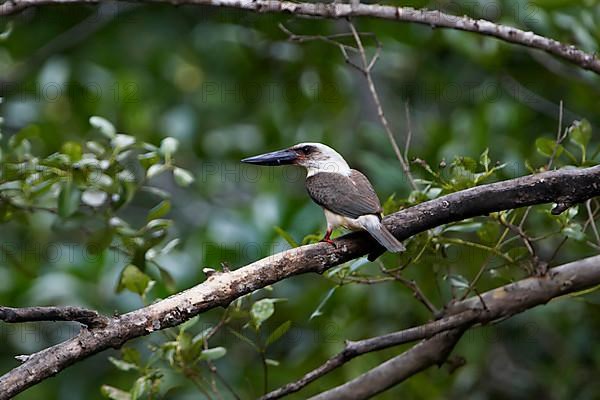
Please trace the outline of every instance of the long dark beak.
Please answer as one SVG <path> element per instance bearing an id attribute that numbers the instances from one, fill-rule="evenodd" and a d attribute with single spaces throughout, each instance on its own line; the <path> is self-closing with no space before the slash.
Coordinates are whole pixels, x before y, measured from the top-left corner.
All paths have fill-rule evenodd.
<path id="1" fill-rule="evenodd" d="M 286 149 L 242 159 L 241 162 L 246 163 L 259 165 L 274 166 L 293 164 L 297 158 L 297 154 L 294 150 Z"/>

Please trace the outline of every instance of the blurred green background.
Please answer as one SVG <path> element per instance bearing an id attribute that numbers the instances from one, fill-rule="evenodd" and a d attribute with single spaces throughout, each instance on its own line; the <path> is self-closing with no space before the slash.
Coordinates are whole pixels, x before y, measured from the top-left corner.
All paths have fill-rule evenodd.
<path id="1" fill-rule="evenodd" d="M 239 164 L 241 158 L 307 141 L 323 142 L 337 149 L 353 166 L 368 175 L 383 202 L 394 193 L 398 199 L 409 197 L 410 189 L 380 123 L 363 76 L 347 65 L 338 49 L 324 42 L 291 43 L 277 25 L 281 23 L 296 34 L 323 35 L 349 31 L 345 21 L 328 21 L 205 7 L 109 3 L 98 6 L 56 6 L 33 9 L 3 20 L 0 28 L 13 30 L 0 43 L 0 83 L 2 87 L 3 144 L 24 127 L 36 123 L 40 132 L 32 143 L 34 152 L 43 156 L 59 150 L 64 141 L 96 140 L 87 119 L 96 114 L 113 122 L 118 131 L 157 145 L 168 135 L 181 141 L 176 161 L 195 175 L 195 183 L 186 189 L 175 186 L 170 176 L 158 175 L 151 183 L 172 193 L 172 235 L 182 238 L 182 244 L 159 262 L 172 273 L 179 291 L 205 280 L 202 268 L 228 263 L 233 269 L 289 247 L 273 226 L 279 226 L 299 242 L 308 234 L 324 234 L 325 223 L 322 211 L 305 196 L 302 170 L 259 168 Z M 457 156 L 478 157 L 487 147 L 492 161 L 507 164 L 497 178 L 503 179 L 528 174 L 525 161 L 537 167 L 546 162 L 533 145 L 537 137 L 556 137 L 560 101 L 564 102 L 564 125 L 585 117 L 595 131 L 591 143 L 598 144 L 600 78 L 546 54 L 469 33 L 361 18 L 355 22 L 358 30 L 377 34 L 383 49 L 373 73 L 385 111 L 401 145 L 406 132 L 405 103 L 409 103 L 413 136 L 410 157 L 419 157 L 434 167 Z M 592 296 L 562 299 L 502 323 L 468 332 L 453 353 L 465 358 L 466 364 L 452 373 L 446 367 L 429 369 L 379 397 L 383 399 L 597 399 L 600 387 L 599 307 Z M 320 309 L 321 317 L 309 318 L 336 282 L 321 275 L 298 276 L 275 285 L 267 296 L 288 299 L 275 305 L 276 312 L 264 327 L 266 332 L 291 319 L 290 331 L 268 351 L 281 365 L 270 368 L 269 385 L 272 389 L 297 378 L 342 348 L 344 339 L 365 338 L 425 322 L 430 316 L 405 287 L 396 283 L 342 286 Z M 115 293 L 116 283 L 126 260 L 111 251 L 87 259 L 78 251 L 81 238 L 77 230 L 53 229 L 53 216 L 36 213 L 22 220 L 1 225 L 1 242 L 13 250 L 0 258 L 0 304 L 9 306 L 48 305 L 82 305 L 109 314 L 140 308 L 142 301 L 132 293 Z M 415 1 L 409 4 L 494 20 L 573 44 L 590 53 L 597 52 L 600 35 L 600 5 L 595 1 L 534 1 Z M 93 357 L 24 392 L 18 399 L 99 399 L 102 383 L 128 390 L 138 375 L 117 370 L 106 358 L 119 355 L 116 349 Z M 444 257 L 434 252 L 406 272 L 427 290 L 437 307 L 449 300 L 447 270 L 472 280 L 487 253 L 461 246 Z M 5 372 L 17 365 L 14 355 L 32 353 L 78 332 L 75 324 L 0 324 L 0 371 Z M 243 399 L 261 394 L 262 371 L 256 351 L 225 330 L 210 341 L 229 350 L 215 365 Z M 399 352 L 398 348 L 361 357 L 314 383 L 292 398 L 300 399 L 343 382 Z M 188 400 L 202 396 L 190 382 L 167 369 L 163 388 L 179 386 L 165 397 Z M 142 195 L 118 215 L 135 225 L 153 204 Z M 552 265 L 596 252 L 577 242 L 564 248 Z M 158 334 L 132 342 L 148 357 L 147 345 L 164 339 Z M 512 278 L 487 276 L 480 290 L 503 284 Z M 214 310 L 201 317 L 199 325 L 212 326 L 223 311 Z M 550 256 L 557 241 L 541 242 L 540 254 Z M 550 229 L 537 214 L 532 217 L 533 229 Z M 392 267 L 400 261 L 387 254 L 382 261 Z M 167 295 L 170 291 L 158 284 L 154 297 Z M 374 41 L 364 38 L 368 53 L 374 53 Z M 422 169 L 413 166 L 416 177 L 428 177 Z"/>

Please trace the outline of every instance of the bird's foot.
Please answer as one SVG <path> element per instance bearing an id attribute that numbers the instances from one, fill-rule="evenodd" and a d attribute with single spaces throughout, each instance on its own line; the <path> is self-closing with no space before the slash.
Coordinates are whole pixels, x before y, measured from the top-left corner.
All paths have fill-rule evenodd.
<path id="1" fill-rule="evenodd" d="M 336 244 L 332 239 L 328 238 L 324 238 L 319 241 L 322 242 L 327 243 L 331 245 L 335 248 L 337 248 L 337 246 Z"/>
<path id="2" fill-rule="evenodd" d="M 324 242 L 329 244 L 333 246 L 335 248 L 337 248 L 337 246 L 334 241 L 330 239 L 333 229 L 329 228 L 328 228 L 324 237 L 322 238 L 320 242 Z"/>

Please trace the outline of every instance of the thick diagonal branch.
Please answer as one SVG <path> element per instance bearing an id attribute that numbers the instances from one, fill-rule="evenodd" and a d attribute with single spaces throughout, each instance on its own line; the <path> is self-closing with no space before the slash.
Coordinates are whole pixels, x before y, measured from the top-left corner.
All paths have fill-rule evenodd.
<path id="1" fill-rule="evenodd" d="M 314 396 L 310 400 L 354 400 L 367 399 L 432 366 L 442 364 L 446 359 L 464 332 L 462 329 L 454 329 L 436 335 L 419 343 L 407 351 L 381 364 L 362 375 L 344 384 Z"/>
<path id="2" fill-rule="evenodd" d="M 416 23 L 434 27 L 447 28 L 472 32 L 528 47 L 545 51 L 588 70 L 600 73 L 600 59 L 577 48 L 537 34 L 486 20 L 452 15 L 436 10 L 416 9 L 409 7 L 398 7 L 387 5 L 358 3 L 360 4 L 326 3 L 319 2 L 313 3 L 270 0 L 150 0 L 144 1 L 135 1 L 141 3 L 168 3 L 178 5 L 198 5 L 234 8 L 263 13 L 281 13 L 294 15 L 326 18 L 371 17 L 395 21 Z M 101 0 L 8 0 L 0 5 L 0 16 L 10 15 L 31 7 L 47 5 L 96 4 Z"/>
<path id="3" fill-rule="evenodd" d="M 154 331 L 175 326 L 207 310 L 228 304 L 239 297 L 294 275 L 310 272 L 322 272 L 332 267 L 376 250 L 378 246 L 367 234 L 355 233 L 336 239 L 336 247 L 323 243 L 304 246 L 278 253 L 233 271 L 215 274 L 199 285 L 148 306 L 109 320 L 106 326 L 84 329 L 74 338 L 32 355 L 22 364 L 0 378 L 0 399 L 10 398 L 31 386 L 59 372 L 78 361 L 111 347 L 118 347 L 129 340 L 148 334 Z M 548 172 L 481 186 L 450 194 L 395 213 L 385 218 L 384 222 L 390 231 L 401 240 L 433 227 L 492 212 L 551 202 L 563 204 L 574 204 L 600 195 L 600 166 L 583 169 L 567 169 Z"/>

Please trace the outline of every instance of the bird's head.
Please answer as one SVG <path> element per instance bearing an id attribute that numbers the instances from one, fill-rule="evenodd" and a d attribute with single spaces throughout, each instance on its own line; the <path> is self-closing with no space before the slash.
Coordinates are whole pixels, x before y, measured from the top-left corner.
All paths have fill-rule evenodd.
<path id="1" fill-rule="evenodd" d="M 350 168 L 342 156 L 330 147 L 320 143 L 300 143 L 286 149 L 280 150 L 243 159 L 242 162 L 251 164 L 275 166 L 284 165 L 297 165 L 305 167 L 308 171 L 308 177 L 318 172 L 335 172 L 347 175 L 350 173 Z"/>

